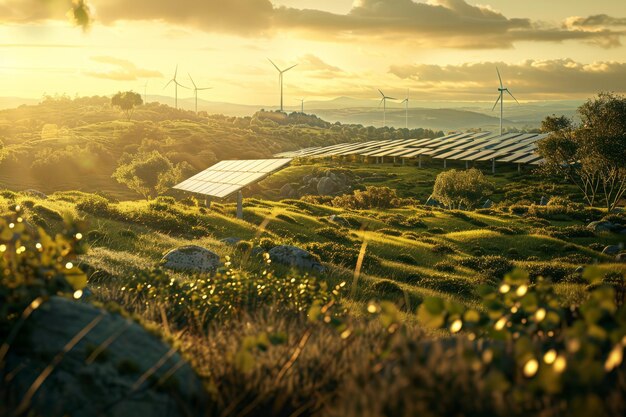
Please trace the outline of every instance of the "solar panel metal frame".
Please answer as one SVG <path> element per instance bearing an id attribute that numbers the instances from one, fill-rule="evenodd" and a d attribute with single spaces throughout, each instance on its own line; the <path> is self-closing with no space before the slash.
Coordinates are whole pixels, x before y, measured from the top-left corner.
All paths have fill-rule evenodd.
<path id="1" fill-rule="evenodd" d="M 289 164 L 294 158 L 279 158 L 275 159 L 255 160 L 229 160 L 221 161 L 172 187 L 176 189 L 219 198 L 224 198 L 234 193 L 251 184 L 259 181 Z"/>

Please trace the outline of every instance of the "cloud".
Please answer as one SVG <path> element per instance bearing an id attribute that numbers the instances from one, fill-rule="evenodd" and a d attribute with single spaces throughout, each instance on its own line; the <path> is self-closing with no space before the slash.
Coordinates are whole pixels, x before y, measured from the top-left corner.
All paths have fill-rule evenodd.
<path id="1" fill-rule="evenodd" d="M 605 14 L 599 14 L 586 17 L 579 17 L 577 16 L 571 17 L 565 20 L 565 27 L 593 27 L 622 26 L 626 26 L 626 18 L 618 18 L 609 16 Z"/>
<path id="2" fill-rule="evenodd" d="M 89 58 L 93 61 L 113 66 L 117 68 L 104 72 L 85 71 L 84 74 L 92 77 L 120 81 L 133 81 L 142 78 L 159 78 L 163 76 L 161 72 L 157 71 L 139 68 L 131 62 L 126 60 L 107 56 L 98 56 Z"/>
<path id="3" fill-rule="evenodd" d="M 319 10 L 276 6 L 269 0 L 88 0 L 83 4 L 95 13 L 95 20 L 105 24 L 114 24 L 121 21 L 155 21 L 210 32 L 228 33 L 244 36 L 273 36 L 289 31 L 303 32 L 308 37 L 329 41 L 390 39 L 417 45 L 456 48 L 511 48 L 518 41 L 550 42 L 577 41 L 589 42 L 605 47 L 617 47 L 625 32 L 610 28 L 623 25 L 622 20 L 603 15 L 591 16 L 580 20 L 569 20 L 570 24 L 551 27 L 527 18 L 510 18 L 487 6 L 472 5 L 463 0 L 433 0 L 423 3 L 412 0 L 356 0 L 348 13 L 340 14 Z M 63 18 L 70 0 L 0 0 L 0 21 L 23 22 Z M 605 21 L 600 28 L 595 21 Z"/>
<path id="4" fill-rule="evenodd" d="M 341 68 L 329 64 L 313 54 L 307 54 L 298 58 L 298 69 L 311 73 L 308 75 L 318 78 L 332 78 L 344 75 L 344 72 Z"/>
<path id="5" fill-rule="evenodd" d="M 505 83 L 518 98 L 560 96 L 560 97 L 590 95 L 602 91 L 626 92 L 626 63 L 614 62 L 595 62 L 591 64 L 584 64 L 568 59 L 557 59 L 553 60 L 528 60 L 518 64 L 510 64 L 499 62 L 488 62 L 441 66 L 435 65 L 391 65 L 389 72 L 399 78 L 411 82 L 416 88 L 439 93 L 464 95 L 469 94 L 495 94 L 498 81 L 495 68 L 498 67 Z"/>

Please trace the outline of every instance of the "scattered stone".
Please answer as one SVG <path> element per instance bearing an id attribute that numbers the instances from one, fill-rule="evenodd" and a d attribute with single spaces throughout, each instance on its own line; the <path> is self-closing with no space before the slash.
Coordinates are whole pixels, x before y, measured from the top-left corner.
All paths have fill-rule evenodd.
<path id="1" fill-rule="evenodd" d="M 595 221 L 588 224 L 587 228 L 597 233 L 602 232 L 609 232 L 616 231 L 616 227 L 620 227 L 621 229 L 621 226 L 613 224 L 612 222 L 606 221 Z"/>
<path id="2" fill-rule="evenodd" d="M 201 381 L 187 362 L 160 338 L 150 333 L 134 321 L 95 307 L 88 303 L 79 303 L 63 298 L 54 296 L 34 311 L 21 332 L 19 345 L 9 350 L 4 371 L 13 375 L 9 383 L 11 392 L 16 399 L 23 398 L 33 382 L 47 367 L 54 356 L 63 351 L 65 345 L 83 330 L 93 326 L 79 339 L 77 344 L 64 354 L 61 361 L 38 389 L 29 407 L 32 414 L 49 417 L 70 414 L 74 417 L 107 416 L 131 417 L 136 416 L 199 416 L 204 414 L 208 401 Z M 141 376 L 153 370 L 148 378 L 141 382 Z M 95 347 L 104 347 L 100 353 Z"/>
<path id="3" fill-rule="evenodd" d="M 332 215 L 328 217 L 329 221 L 336 224 L 340 225 L 340 226 L 349 228 L 351 226 L 348 220 L 338 215 Z"/>
<path id="4" fill-rule="evenodd" d="M 331 178 L 327 177 L 323 177 L 325 178 L 320 179 L 317 185 L 317 191 L 319 195 L 331 195 L 335 193 L 339 190 L 338 184 Z"/>
<path id="5" fill-rule="evenodd" d="M 549 203 L 550 199 L 545 197 L 546 196 L 542 196 L 539 203 L 540 206 L 545 206 Z"/>
<path id="6" fill-rule="evenodd" d="M 225 243 L 225 244 L 230 246 L 234 246 L 243 239 L 236 237 L 228 237 L 226 238 L 220 239 L 220 242 Z"/>
<path id="7" fill-rule="evenodd" d="M 437 207 L 442 207 L 442 204 L 437 200 L 432 197 L 432 194 L 431 197 L 430 195 L 425 203 L 426 206 Z"/>
<path id="8" fill-rule="evenodd" d="M 294 190 L 290 183 L 283 185 L 280 190 L 280 193 L 281 197 L 287 198 L 291 196 Z"/>
<path id="9" fill-rule="evenodd" d="M 306 250 L 294 246 L 286 245 L 280 245 L 273 248 L 268 252 L 272 261 L 278 263 L 294 267 L 300 269 L 314 270 L 320 272 L 324 272 L 326 268 L 320 263 L 318 259 Z"/>
<path id="10" fill-rule="evenodd" d="M 174 270 L 205 273 L 210 273 L 215 271 L 220 265 L 220 259 L 218 255 L 208 249 L 194 245 L 188 245 L 172 250 L 165 255 L 162 260 L 164 267 Z"/>
<path id="11" fill-rule="evenodd" d="M 489 199 L 488 198 L 482 206 L 482 208 L 483 208 L 487 209 L 492 208 L 494 203 Z"/>
<path id="12" fill-rule="evenodd" d="M 617 263 L 618 262 L 626 263 L 626 252 L 622 252 L 622 253 L 617 254 L 615 259 L 616 259 Z"/>
<path id="13" fill-rule="evenodd" d="M 28 189 L 23 192 L 23 194 L 33 197 L 45 200 L 46 199 L 49 197 L 44 193 L 40 191 L 33 189 Z"/>
<path id="14" fill-rule="evenodd" d="M 608 245 L 610 246 L 606 246 L 602 251 L 603 254 L 610 255 L 617 255 L 620 251 L 621 250 L 620 246 L 616 245 Z"/>

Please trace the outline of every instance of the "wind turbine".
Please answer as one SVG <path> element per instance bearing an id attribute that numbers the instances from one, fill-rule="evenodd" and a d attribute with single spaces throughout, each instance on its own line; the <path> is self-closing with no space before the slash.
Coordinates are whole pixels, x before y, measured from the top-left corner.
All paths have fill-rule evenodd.
<path id="1" fill-rule="evenodd" d="M 407 88 L 407 93 L 406 98 L 400 104 L 405 103 L 405 128 L 408 129 L 408 115 L 409 97 L 409 91 Z"/>
<path id="2" fill-rule="evenodd" d="M 304 99 L 296 99 L 296 101 L 300 101 L 301 103 L 301 113 L 305 114 L 304 113 Z"/>
<path id="3" fill-rule="evenodd" d="M 498 89 L 499 95 L 492 109 L 492 112 L 495 108 L 499 101 L 500 103 L 500 137 L 503 133 L 503 112 L 504 92 L 508 93 L 517 103 L 519 106 L 519 103 L 509 90 L 503 86 L 502 78 L 497 67 L 496 67 L 498 78 L 499 78 L 500 86 Z"/>
<path id="4" fill-rule="evenodd" d="M 195 109 L 196 115 L 198 112 L 198 91 L 201 91 L 211 89 L 211 87 L 208 87 L 198 88 L 190 74 L 188 73 L 190 79 L 194 87 L 195 101 Z"/>
<path id="5" fill-rule="evenodd" d="M 381 103 L 383 104 L 383 127 L 387 126 L 386 125 L 386 100 L 388 99 L 395 100 L 397 99 L 392 97 L 386 96 L 379 88 L 378 90 L 382 97 L 381 101 L 379 104 L 379 108 Z"/>
<path id="6" fill-rule="evenodd" d="M 268 57 L 268 59 L 276 69 L 279 73 L 280 94 L 280 110 L 282 113 L 283 109 L 283 74 L 298 65 L 296 64 L 283 70 L 279 69 L 277 65 L 271 60 Z"/>
<path id="7" fill-rule="evenodd" d="M 178 93 L 178 86 L 189 89 L 177 81 L 177 75 L 178 65 L 176 65 L 176 67 L 174 75 L 172 79 L 165 85 L 164 89 L 168 87 L 172 82 L 175 84 L 175 108 L 178 109 L 177 102 L 178 96 L 177 91 Z"/>

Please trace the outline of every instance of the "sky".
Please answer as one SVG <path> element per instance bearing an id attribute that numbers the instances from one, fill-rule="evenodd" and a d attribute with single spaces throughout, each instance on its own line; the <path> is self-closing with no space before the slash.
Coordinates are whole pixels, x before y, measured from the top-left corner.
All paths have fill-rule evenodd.
<path id="1" fill-rule="evenodd" d="M 150 95 L 174 95 L 173 87 L 163 88 L 178 66 L 178 82 L 191 87 L 190 74 L 198 87 L 212 87 L 199 93 L 202 99 L 245 104 L 278 105 L 278 73 L 268 61 L 268 57 L 281 68 L 298 65 L 285 74 L 285 104 L 296 106 L 296 100 L 328 100 L 343 96 L 375 99 L 380 88 L 388 95 L 403 98 L 409 90 L 412 101 L 495 101 L 498 85 L 497 66 L 505 84 L 520 101 L 583 99 L 602 91 L 626 92 L 626 1 L 619 0 L 181 0 L 0 0 L 0 96 L 39 98 L 45 94 L 110 95 L 118 91 L 132 90 Z M 192 97 L 193 91 L 180 89 L 179 97 Z"/>

